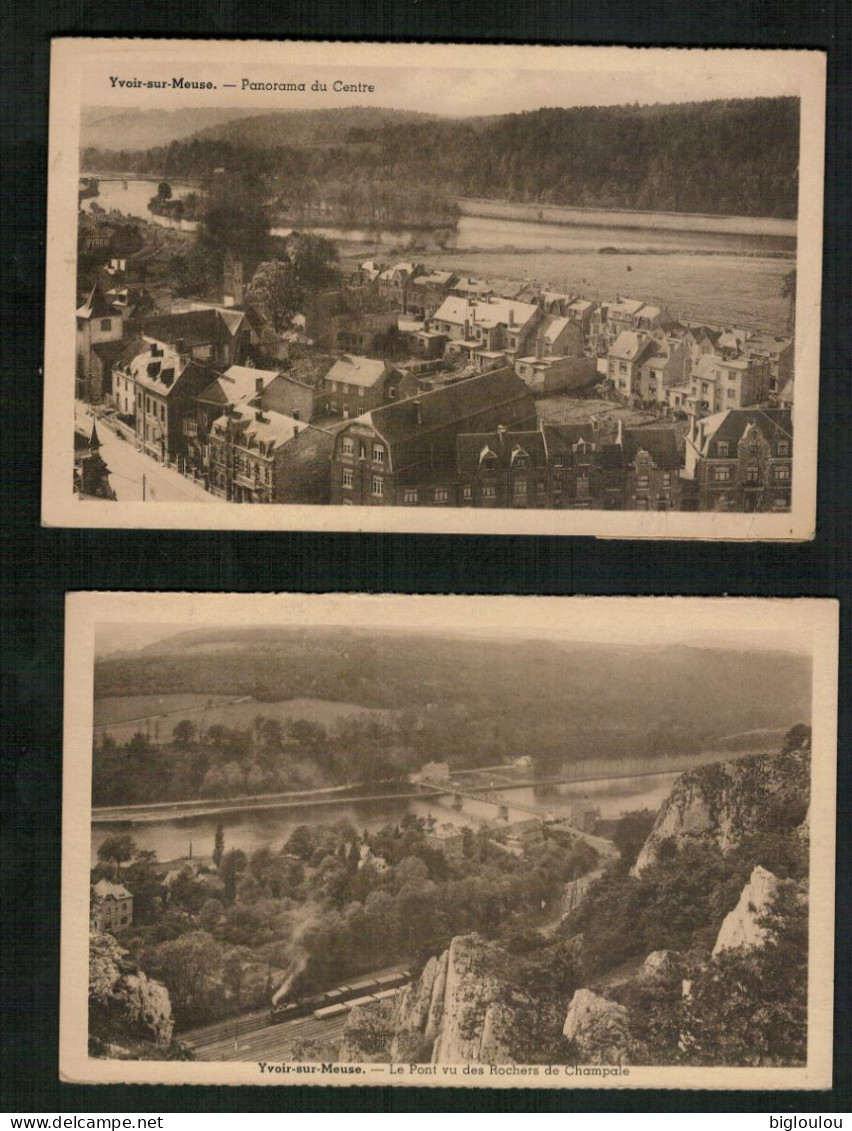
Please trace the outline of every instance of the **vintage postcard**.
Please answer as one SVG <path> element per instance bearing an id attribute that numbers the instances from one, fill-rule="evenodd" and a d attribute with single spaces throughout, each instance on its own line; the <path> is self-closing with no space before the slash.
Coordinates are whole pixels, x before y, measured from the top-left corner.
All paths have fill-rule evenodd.
<path id="1" fill-rule="evenodd" d="M 74 593 L 67 603 L 60 1060 L 63 1080 L 82 1082 L 617 1088 L 808 1089 L 830 1088 L 832 1059 L 835 784 L 838 604 L 831 600 Z"/>
<path id="2" fill-rule="evenodd" d="M 656 538 L 809 539 L 815 531 L 825 88 L 825 55 L 816 51 L 63 39 L 52 46 L 43 521 L 53 526 L 589 535 Z"/>

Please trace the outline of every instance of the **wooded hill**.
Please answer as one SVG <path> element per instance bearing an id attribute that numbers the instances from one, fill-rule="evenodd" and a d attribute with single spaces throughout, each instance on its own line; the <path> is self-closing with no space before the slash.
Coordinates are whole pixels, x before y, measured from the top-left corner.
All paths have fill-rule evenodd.
<path id="1" fill-rule="evenodd" d="M 557 758 L 616 757 L 640 753 L 697 752 L 725 736 L 762 727 L 781 728 L 810 715 L 810 661 L 802 655 L 684 647 L 611 647 L 588 643 L 472 638 L 340 628 L 314 629 L 252 629 L 187 632 L 142 649 L 136 657 L 104 659 L 95 666 L 95 697 L 152 694 L 249 695 L 262 704 L 304 697 L 403 711 L 420 718 L 436 747 L 432 756 L 477 751 L 493 758 L 552 751 Z"/>
<path id="2" fill-rule="evenodd" d="M 375 109 L 273 113 L 217 124 L 186 139 L 143 151 L 84 149 L 83 168 L 116 168 L 159 176 L 203 178 L 219 166 L 269 177 L 278 191 L 293 196 L 294 187 L 312 181 L 312 191 L 333 198 L 341 184 L 389 184 L 404 192 L 413 185 L 445 194 L 559 205 L 792 218 L 797 212 L 799 99 L 788 97 L 645 106 L 551 108 L 491 118 L 454 120 Z"/>

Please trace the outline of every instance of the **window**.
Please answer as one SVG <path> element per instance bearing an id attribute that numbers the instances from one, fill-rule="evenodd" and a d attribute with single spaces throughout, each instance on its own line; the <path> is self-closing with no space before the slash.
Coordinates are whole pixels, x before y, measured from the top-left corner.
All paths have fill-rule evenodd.
<path id="1" fill-rule="evenodd" d="M 726 482 L 731 480 L 731 468 L 728 466 L 723 466 L 715 469 L 714 478 L 716 482 Z"/>
<path id="2" fill-rule="evenodd" d="M 719 441 L 721 442 L 717 442 L 717 455 L 720 457 L 727 457 L 729 453 L 729 446 L 727 442 L 723 442 Z"/>
<path id="3" fill-rule="evenodd" d="M 662 474 L 662 487 L 670 487 L 672 480 L 671 473 L 667 472 Z"/>
<path id="4" fill-rule="evenodd" d="M 647 490 L 649 486 L 649 476 L 645 474 L 646 475 L 637 475 L 636 480 L 636 488 L 640 490 Z"/>
<path id="5" fill-rule="evenodd" d="M 760 482 L 760 475 L 758 467 L 753 465 L 746 468 L 745 477 L 745 481 L 752 484 Z"/>
<path id="6" fill-rule="evenodd" d="M 418 489 L 408 489 L 404 490 L 404 504 L 416 504 L 418 501 Z"/>
<path id="7" fill-rule="evenodd" d="M 100 321 L 100 327 L 101 331 L 111 331 L 111 318 L 107 318 Z"/>
<path id="8" fill-rule="evenodd" d="M 448 498 L 448 493 L 446 488 L 435 488 L 435 503 L 441 503 L 446 502 Z"/>
<path id="9" fill-rule="evenodd" d="M 538 494 L 544 494 L 546 490 L 546 485 L 543 481 L 538 483 L 537 488 Z"/>
<path id="10" fill-rule="evenodd" d="M 777 453 L 779 457 L 789 456 L 789 441 L 780 441 L 777 446 Z"/>
<path id="11" fill-rule="evenodd" d="M 353 489 L 353 471 L 348 469 L 344 469 L 342 479 L 342 485 L 344 489 Z"/>
<path id="12" fill-rule="evenodd" d="M 626 362 L 619 362 L 619 373 L 627 373 L 628 369 Z"/>
<path id="13" fill-rule="evenodd" d="M 487 483 L 489 484 L 483 484 L 481 490 L 481 496 L 484 498 L 493 498 L 495 495 L 495 488 L 494 484 Z"/>
<path id="14" fill-rule="evenodd" d="M 471 485 L 467 484 L 463 488 L 463 498 L 466 500 L 470 500 L 472 497 L 472 489 Z"/>
<path id="15" fill-rule="evenodd" d="M 374 462 L 380 463 L 384 462 L 385 451 L 383 445 L 374 444 L 372 450 L 372 458 Z"/>
<path id="16" fill-rule="evenodd" d="M 785 481 L 789 481 L 791 477 L 791 468 L 787 465 L 774 467 L 774 479 L 779 482 Z"/>
<path id="17" fill-rule="evenodd" d="M 515 480 L 513 489 L 516 496 L 527 495 L 527 482 L 524 478 Z"/>
<path id="18" fill-rule="evenodd" d="M 353 456 L 355 450 L 353 438 L 344 438 L 342 442 L 342 451 L 343 455 Z"/>
<path id="19" fill-rule="evenodd" d="M 372 481 L 372 495 L 375 497 L 383 497 L 384 493 L 384 481 L 382 477 L 378 476 L 373 476 Z"/>
<path id="20" fill-rule="evenodd" d="M 734 399 L 736 396 L 736 390 L 733 388 L 728 388 L 727 393 L 727 399 Z"/>

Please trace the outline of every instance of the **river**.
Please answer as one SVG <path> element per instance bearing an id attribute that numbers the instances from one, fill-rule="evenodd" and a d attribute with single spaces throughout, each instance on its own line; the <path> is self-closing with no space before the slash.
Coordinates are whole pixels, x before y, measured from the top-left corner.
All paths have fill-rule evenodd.
<path id="1" fill-rule="evenodd" d="M 191 842 L 194 855 L 210 855 L 213 850 L 216 827 L 219 820 L 224 825 L 226 847 L 243 849 L 247 853 L 266 845 L 278 850 L 297 826 L 348 820 L 359 830 L 375 831 L 387 824 L 398 822 L 407 812 L 419 817 L 432 816 L 458 825 L 476 827 L 497 815 L 497 809 L 491 804 L 464 798 L 461 810 L 453 809 L 450 796 L 436 798 L 393 798 L 368 802 L 347 801 L 336 805 L 322 805 L 276 810 L 248 810 L 215 816 L 141 823 L 128 830 L 139 848 L 155 850 L 161 861 L 188 855 Z M 537 796 L 533 788 L 499 789 L 510 805 L 510 818 L 519 820 L 531 816 L 524 810 L 511 810 L 511 802 L 534 807 L 542 815 L 568 816 L 573 803 L 582 800 L 600 808 L 602 817 L 615 818 L 625 811 L 644 808 L 657 809 L 669 794 L 677 772 L 624 779 L 608 779 L 555 787 L 544 796 Z M 114 826 L 98 825 L 92 829 L 92 864 L 96 862 L 98 846 L 117 830 Z"/>
<path id="2" fill-rule="evenodd" d="M 754 327 L 780 333 L 785 331 L 788 307 L 780 292 L 783 278 L 795 263 L 795 224 L 790 221 L 748 221 L 738 218 L 714 218 L 711 230 L 672 230 L 670 213 L 645 213 L 645 227 L 638 227 L 640 213 L 615 214 L 605 223 L 606 213 L 578 212 L 577 223 L 546 223 L 464 214 L 444 250 L 428 247 L 429 233 L 410 231 L 375 233 L 364 229 L 320 226 L 309 229 L 339 243 L 344 261 L 352 264 L 366 257 L 422 256 L 431 267 L 490 278 L 542 280 L 559 289 L 605 300 L 624 294 L 664 306 L 675 316 Z M 88 211 L 95 200 L 102 208 L 191 233 L 198 222 L 154 216 L 148 210 L 148 202 L 157 192 L 157 180 L 100 181 L 100 195 L 81 202 Z M 170 182 L 174 198 L 199 189 L 180 182 Z M 272 228 L 273 234 L 286 235 L 291 228 Z M 599 254 L 604 247 L 618 249 L 619 254 Z M 730 222 L 731 231 L 714 230 Z"/>

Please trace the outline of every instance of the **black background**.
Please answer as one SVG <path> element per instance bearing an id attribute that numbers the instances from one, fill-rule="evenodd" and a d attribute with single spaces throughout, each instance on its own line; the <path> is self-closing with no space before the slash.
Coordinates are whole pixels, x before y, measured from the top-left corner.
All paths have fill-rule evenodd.
<path id="1" fill-rule="evenodd" d="M 332 0 L 242 4 L 232 0 L 152 0 L 134 6 L 101 0 L 29 4 L 20 1 L 4 20 L 2 82 L 4 239 L 0 267 L 3 302 L 0 441 L 4 503 L 3 773 L 2 828 L 3 1056 L 4 1112 L 331 1111 L 680 1111 L 833 1112 L 849 1110 L 849 796 L 849 600 L 852 359 L 850 355 L 850 26 L 847 3 L 763 0 L 522 2 L 377 2 Z M 833 1093 L 755 1093 L 481 1090 L 385 1088 L 81 1086 L 58 1081 L 58 995 L 63 607 L 65 591 L 80 590 L 331 591 L 835 596 L 841 598 L 841 719 L 839 765 L 835 1082 Z M 805 545 L 602 542 L 586 538 L 443 537 L 41 529 L 39 516 L 49 41 L 58 35 L 110 35 L 732 46 L 821 48 L 829 52 L 817 539 Z"/>

